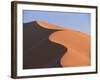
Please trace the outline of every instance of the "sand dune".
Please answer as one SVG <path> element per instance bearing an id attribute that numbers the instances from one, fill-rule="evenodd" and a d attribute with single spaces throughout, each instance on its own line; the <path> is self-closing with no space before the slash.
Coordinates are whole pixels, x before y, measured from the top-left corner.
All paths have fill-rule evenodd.
<path id="1" fill-rule="evenodd" d="M 61 59 L 61 61 L 60 61 L 62 66 L 66 67 L 69 66 L 73 66 L 71 67 L 76 66 L 85 66 L 90 65 L 90 36 L 89 36 L 84 33 L 77 31 L 72 30 L 70 29 L 66 29 L 62 27 L 55 25 L 50 24 L 43 22 L 42 23 L 41 21 L 37 23 L 43 27 L 50 29 L 58 29 L 63 31 L 59 31 L 55 32 L 49 36 L 50 41 L 64 45 L 68 50 L 66 51 L 64 55 Z"/>
<path id="2" fill-rule="evenodd" d="M 23 55 L 23 69 L 40 68 L 63 67 L 68 67 L 81 66 L 85 66 L 90 65 L 90 36 L 89 36 L 86 34 L 79 31 L 77 31 L 70 29 L 64 28 L 63 26 L 59 26 L 47 23 L 48 22 L 37 21 L 33 21 L 35 22 L 24 23 L 23 26 Z"/>

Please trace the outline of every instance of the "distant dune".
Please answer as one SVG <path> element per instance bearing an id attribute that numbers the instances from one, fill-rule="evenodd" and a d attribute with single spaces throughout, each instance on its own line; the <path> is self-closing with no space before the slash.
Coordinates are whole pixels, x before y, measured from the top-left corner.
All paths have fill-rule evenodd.
<path id="1" fill-rule="evenodd" d="M 45 50 L 44 53 L 40 53 L 45 56 L 45 58 L 49 57 L 48 58 L 48 59 L 43 59 L 45 60 L 44 61 L 49 59 L 49 60 L 50 61 L 54 61 L 53 62 L 49 64 L 49 63 L 47 60 L 46 64 L 47 62 L 48 64 L 47 66 L 41 66 L 44 67 L 48 67 L 52 66 L 55 67 L 58 63 L 59 64 L 58 67 L 62 66 L 64 67 L 68 67 L 83 66 L 89 66 L 90 64 L 90 36 L 86 34 L 79 31 L 71 30 L 72 29 L 67 29 L 63 27 L 55 25 L 40 21 L 36 21 L 38 22 L 35 22 L 38 26 L 42 30 L 44 29 L 45 31 L 44 32 L 48 31 L 46 30 L 51 31 L 54 30 L 53 32 L 49 33 L 47 37 L 46 38 L 48 37 L 48 43 L 50 40 L 50 44 L 53 43 L 58 44 L 58 46 L 63 46 L 60 48 L 56 48 L 57 47 L 56 45 L 54 49 L 53 46 L 53 45 L 50 47 L 47 47 L 51 49 L 50 50 L 48 49 L 49 50 L 43 49 Z M 24 57 L 24 61 L 26 59 L 29 52 L 24 54 L 26 54 L 26 56 Z M 27 62 L 26 60 L 24 63 L 28 62 L 26 63 L 28 63 L 32 60 L 33 60 L 35 59 L 31 59 Z M 35 26 L 37 25 L 34 25 L 34 22 L 31 22 L 31 27 L 32 25 Z M 26 26 L 28 28 L 30 27 L 25 25 L 28 25 L 28 23 L 27 23 L 23 25 L 25 26 L 24 27 Z M 32 49 L 31 53 L 35 53 L 33 49 Z M 27 45 L 29 45 L 25 43 L 28 41 L 27 39 L 24 43 Z M 33 30 L 31 34 L 34 34 L 34 30 Z M 40 30 L 40 29 L 34 29 L 38 31 Z M 41 32 L 39 35 L 42 36 Z M 34 41 L 34 36 L 32 40 Z M 37 67 L 41 65 L 37 65 L 36 67 Z M 34 45 L 33 41 L 31 44 L 33 44 Z M 41 46 L 38 49 L 38 51 L 41 47 Z M 42 35 L 46 34 L 48 33 L 45 33 Z M 47 45 L 49 46 L 49 44 L 45 44 Z M 59 51 L 56 51 L 54 50 L 58 50 Z M 37 56 L 37 58 L 39 54 L 40 55 L 39 53 Z M 41 63 L 42 58 L 40 61 Z M 59 58 L 57 58 L 58 55 Z M 26 36 L 25 39 L 27 38 Z M 43 46 L 46 47 L 45 45 Z M 49 54 L 54 54 L 52 55 Z M 32 62 L 35 63 L 34 61 Z M 25 32 L 27 32 L 26 30 Z M 62 49 L 60 50 L 58 49 Z M 45 52 L 46 50 L 46 54 Z M 35 56 L 34 54 L 33 56 Z M 48 54 L 49 56 L 47 56 Z M 55 57 L 53 57 L 54 55 Z M 37 63 L 39 63 L 38 61 Z M 31 62 L 30 64 L 32 64 Z M 52 65 L 56 65 L 54 66 Z M 56 53 L 57 52 L 59 53 Z M 31 56 L 32 58 L 32 55 Z M 54 58 L 56 59 L 53 59 Z M 51 58 L 51 60 L 50 59 Z"/>

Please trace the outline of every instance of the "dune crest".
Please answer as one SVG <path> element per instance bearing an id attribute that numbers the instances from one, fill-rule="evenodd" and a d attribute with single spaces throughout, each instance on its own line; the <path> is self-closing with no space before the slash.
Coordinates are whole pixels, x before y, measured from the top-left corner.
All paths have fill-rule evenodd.
<path id="1" fill-rule="evenodd" d="M 38 25 L 39 25 L 44 28 L 48 29 L 52 29 L 61 30 L 66 30 L 62 27 L 57 25 L 49 24 L 46 22 L 40 21 L 36 21 Z"/>

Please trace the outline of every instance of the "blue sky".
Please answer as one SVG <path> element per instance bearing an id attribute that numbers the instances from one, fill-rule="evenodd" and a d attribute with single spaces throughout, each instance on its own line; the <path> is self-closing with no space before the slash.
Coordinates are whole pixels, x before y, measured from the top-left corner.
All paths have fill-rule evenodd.
<path id="1" fill-rule="evenodd" d="M 87 13 L 82 13 L 68 12 L 59 12 L 45 11 L 38 11 L 24 10 L 23 13 L 23 22 L 25 23 L 33 21 L 43 21 L 53 24 L 65 27 L 66 28 L 75 29 L 75 30 L 83 32 L 89 35 L 90 35 L 91 29 L 91 20 L 90 22 L 91 18 L 91 14 Z"/>

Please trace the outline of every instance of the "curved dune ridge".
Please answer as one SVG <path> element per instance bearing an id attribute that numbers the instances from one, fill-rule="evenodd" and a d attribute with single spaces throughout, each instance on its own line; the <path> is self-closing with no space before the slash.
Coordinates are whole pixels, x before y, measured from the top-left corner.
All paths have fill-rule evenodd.
<path id="1" fill-rule="evenodd" d="M 66 51 L 60 61 L 60 63 L 63 67 L 67 67 L 82 66 L 89 66 L 90 64 L 90 36 L 86 34 L 79 31 L 75 31 L 70 29 L 68 29 L 55 25 L 50 24 L 45 22 L 39 21 L 37 22 L 41 27 L 49 29 L 59 30 L 61 31 L 57 31 L 53 33 L 49 36 L 49 40 L 53 42 L 58 43 L 65 46 L 68 50 Z"/>

